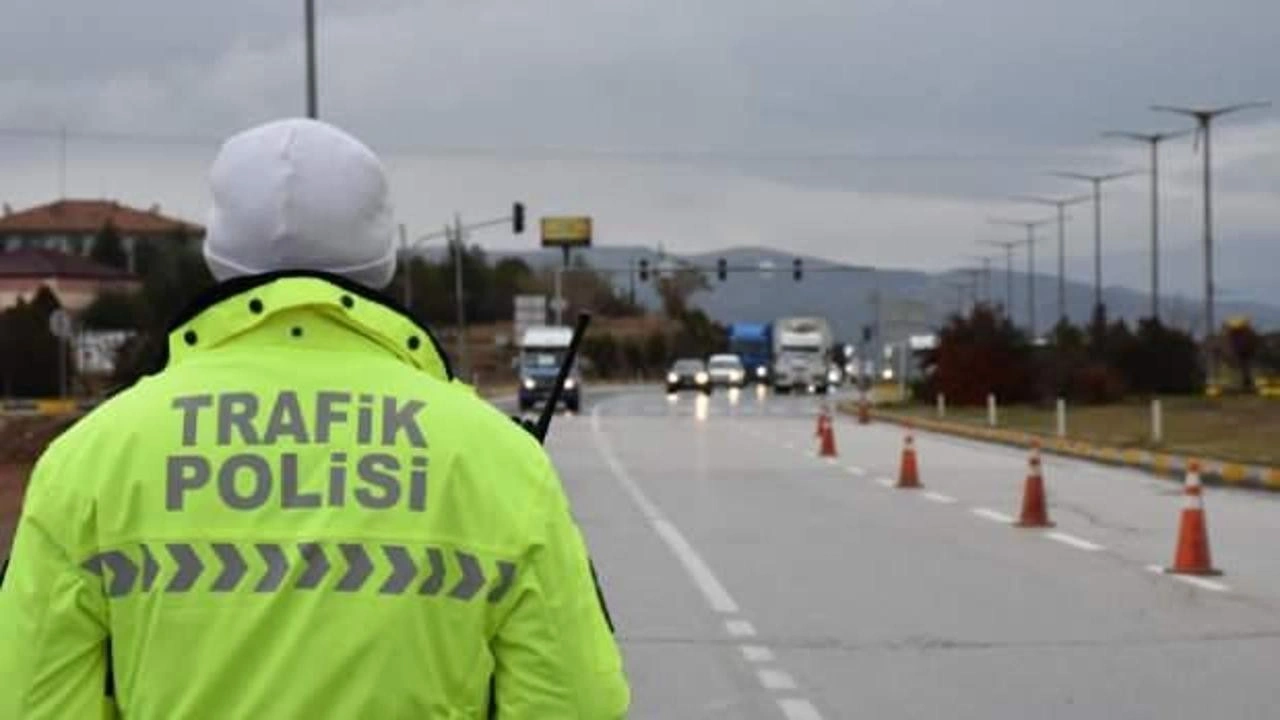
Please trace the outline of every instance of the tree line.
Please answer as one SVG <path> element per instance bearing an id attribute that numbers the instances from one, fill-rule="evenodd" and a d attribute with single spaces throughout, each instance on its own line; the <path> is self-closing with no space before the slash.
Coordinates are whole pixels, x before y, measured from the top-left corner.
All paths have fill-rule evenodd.
<path id="1" fill-rule="evenodd" d="M 977 305 L 966 315 L 952 315 L 941 330 L 936 347 L 919 354 L 924 374 L 916 389 L 917 396 L 929 399 L 942 392 L 950 404 L 969 405 L 984 404 L 989 393 L 1008 403 L 1045 403 L 1061 397 L 1078 403 L 1107 403 L 1129 396 L 1196 394 L 1205 391 L 1206 375 L 1204 348 L 1187 333 L 1150 318 L 1141 319 L 1133 328 L 1123 320 L 1109 321 L 1101 310 L 1085 328 L 1062 320 L 1042 343 L 1035 343 L 1003 313 L 988 305 Z M 1246 322 L 1236 320 L 1226 325 L 1216 342 L 1219 355 L 1234 372 L 1240 392 L 1253 391 L 1256 367 L 1280 373 L 1280 333 L 1261 336 Z"/>
<path id="2" fill-rule="evenodd" d="M 119 388 L 159 369 L 173 318 L 214 283 L 196 243 L 162 240 L 140 241 L 133 250 L 132 264 L 142 283 L 137 293 L 104 292 L 78 315 L 77 322 L 83 330 L 124 330 L 134 334 L 116 356 L 116 371 L 108 384 Z M 469 325 L 512 321 L 516 294 L 552 295 L 556 278 L 551 270 L 532 267 L 520 258 L 493 258 L 480 247 L 475 246 L 436 259 L 418 256 L 402 263 L 392 283 L 384 292 L 394 302 L 434 329 L 452 330 L 457 323 L 455 264 L 460 260 L 464 286 L 463 299 Z M 615 376 L 655 373 L 675 353 L 707 353 L 723 346 L 723 329 L 687 304 L 690 295 L 706 285 L 700 274 L 679 272 L 655 283 L 671 321 L 644 338 L 633 339 L 598 330 L 592 333 L 583 350 L 600 375 Z M 0 393 L 7 397 L 53 396 L 58 390 L 58 343 L 48 330 L 48 316 L 60 306 L 56 295 L 44 287 L 28 301 L 21 301 L 0 314 Z M 644 315 L 645 309 L 626 291 L 617 289 L 608 273 L 595 270 L 579 257 L 560 279 L 569 317 L 583 309 L 605 318 Z M 118 235 L 108 226 L 97 236 L 89 256 L 104 264 L 125 270 L 131 262 Z"/>

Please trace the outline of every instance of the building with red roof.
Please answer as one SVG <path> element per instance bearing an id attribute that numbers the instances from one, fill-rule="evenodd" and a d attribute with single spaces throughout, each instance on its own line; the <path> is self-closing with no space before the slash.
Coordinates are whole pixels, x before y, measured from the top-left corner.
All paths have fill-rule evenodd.
<path id="1" fill-rule="evenodd" d="M 193 243 L 203 237 L 204 227 L 161 214 L 158 205 L 143 211 L 113 201 L 64 199 L 50 203 L 16 211 L 5 204 L 0 219 L 0 309 L 10 307 L 21 299 L 30 300 L 42 285 L 50 287 L 65 308 L 73 311 L 83 309 L 99 294 L 106 291 L 131 291 L 140 287 L 140 279 L 133 272 L 96 262 L 88 257 L 97 239 L 108 228 L 118 238 L 132 269 L 135 248 L 142 242 Z"/>

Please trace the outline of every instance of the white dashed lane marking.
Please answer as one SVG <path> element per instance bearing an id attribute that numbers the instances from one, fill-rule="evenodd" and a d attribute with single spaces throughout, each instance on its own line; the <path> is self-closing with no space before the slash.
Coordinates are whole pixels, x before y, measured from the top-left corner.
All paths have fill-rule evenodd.
<path id="1" fill-rule="evenodd" d="M 771 662 L 775 659 L 775 655 L 768 647 L 757 645 L 743 645 L 739 647 L 745 659 L 750 662 Z"/>
<path id="2" fill-rule="evenodd" d="M 863 468 L 855 466 L 846 466 L 845 469 L 849 474 L 860 477 L 865 476 L 866 472 Z"/>
<path id="3" fill-rule="evenodd" d="M 883 477 L 879 477 L 875 479 L 876 483 L 886 488 L 891 488 L 895 485 L 894 481 L 889 478 Z"/>
<path id="4" fill-rule="evenodd" d="M 733 619 L 725 622 L 726 629 L 729 634 L 734 637 L 754 637 L 756 634 L 756 630 L 749 621 Z"/>
<path id="5" fill-rule="evenodd" d="M 1060 532 L 1049 532 L 1045 536 L 1056 541 L 1076 548 L 1082 550 L 1092 552 L 1096 552 L 1106 549 L 1102 546 L 1097 544 L 1069 534 Z"/>
<path id="6" fill-rule="evenodd" d="M 1010 516 L 992 509 L 981 507 L 971 508 L 971 513 L 979 517 L 999 523 L 1006 524 L 1012 524 L 1015 520 Z"/>
<path id="7" fill-rule="evenodd" d="M 932 491 L 925 491 L 921 496 L 930 501 L 943 504 L 953 504 L 957 502 L 956 498 L 943 494 Z"/>
<path id="8" fill-rule="evenodd" d="M 796 686 L 795 680 L 787 673 L 782 671 L 770 669 L 762 669 L 756 672 L 761 685 L 766 689 L 771 690 L 794 690 Z"/>
<path id="9" fill-rule="evenodd" d="M 806 700 L 797 698 L 785 698 L 778 701 L 779 706 L 787 720 L 822 720 L 822 716 L 810 702 Z"/>
<path id="10" fill-rule="evenodd" d="M 1226 584 L 1202 577 L 1170 573 L 1160 566 L 1156 565 L 1151 565 L 1146 568 L 1151 572 L 1165 576 L 1199 588 L 1217 592 L 1228 592 L 1231 588 Z"/>

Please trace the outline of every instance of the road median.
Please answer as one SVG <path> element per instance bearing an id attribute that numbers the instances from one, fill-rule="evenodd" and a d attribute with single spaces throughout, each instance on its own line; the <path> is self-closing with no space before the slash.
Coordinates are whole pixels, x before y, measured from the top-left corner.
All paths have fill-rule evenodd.
<path id="1" fill-rule="evenodd" d="M 873 419 L 978 441 L 1021 448 L 1028 447 L 1037 440 L 1045 452 L 1110 465 L 1142 470 L 1163 478 L 1180 482 L 1191 460 L 1200 460 L 1203 481 L 1207 484 L 1280 492 L 1280 467 L 1230 461 L 1203 456 L 1138 448 L 1126 448 L 1048 434 L 932 418 L 886 408 L 877 408 L 872 411 Z M 857 408 L 847 404 L 840 407 L 844 413 L 853 414 Z"/>

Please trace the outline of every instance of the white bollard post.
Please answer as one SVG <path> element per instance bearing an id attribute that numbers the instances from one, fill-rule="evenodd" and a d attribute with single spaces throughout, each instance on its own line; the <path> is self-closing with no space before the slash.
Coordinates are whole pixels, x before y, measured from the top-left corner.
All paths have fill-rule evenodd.
<path id="1" fill-rule="evenodd" d="M 1163 443 L 1163 420 L 1162 403 L 1159 398 L 1154 398 L 1151 403 L 1151 436 L 1154 443 Z"/>
<path id="2" fill-rule="evenodd" d="M 941 393 L 938 393 L 936 401 L 937 405 L 937 417 L 941 419 L 945 418 L 946 410 L 946 405 L 945 394 Z"/>
<path id="3" fill-rule="evenodd" d="M 996 397 L 994 393 L 989 393 L 987 398 L 988 412 L 988 423 L 990 427 L 997 427 L 998 423 L 997 402 Z"/>
<path id="4" fill-rule="evenodd" d="M 1065 438 L 1067 434 L 1066 402 L 1064 398 L 1057 398 L 1057 437 L 1061 438 Z"/>

